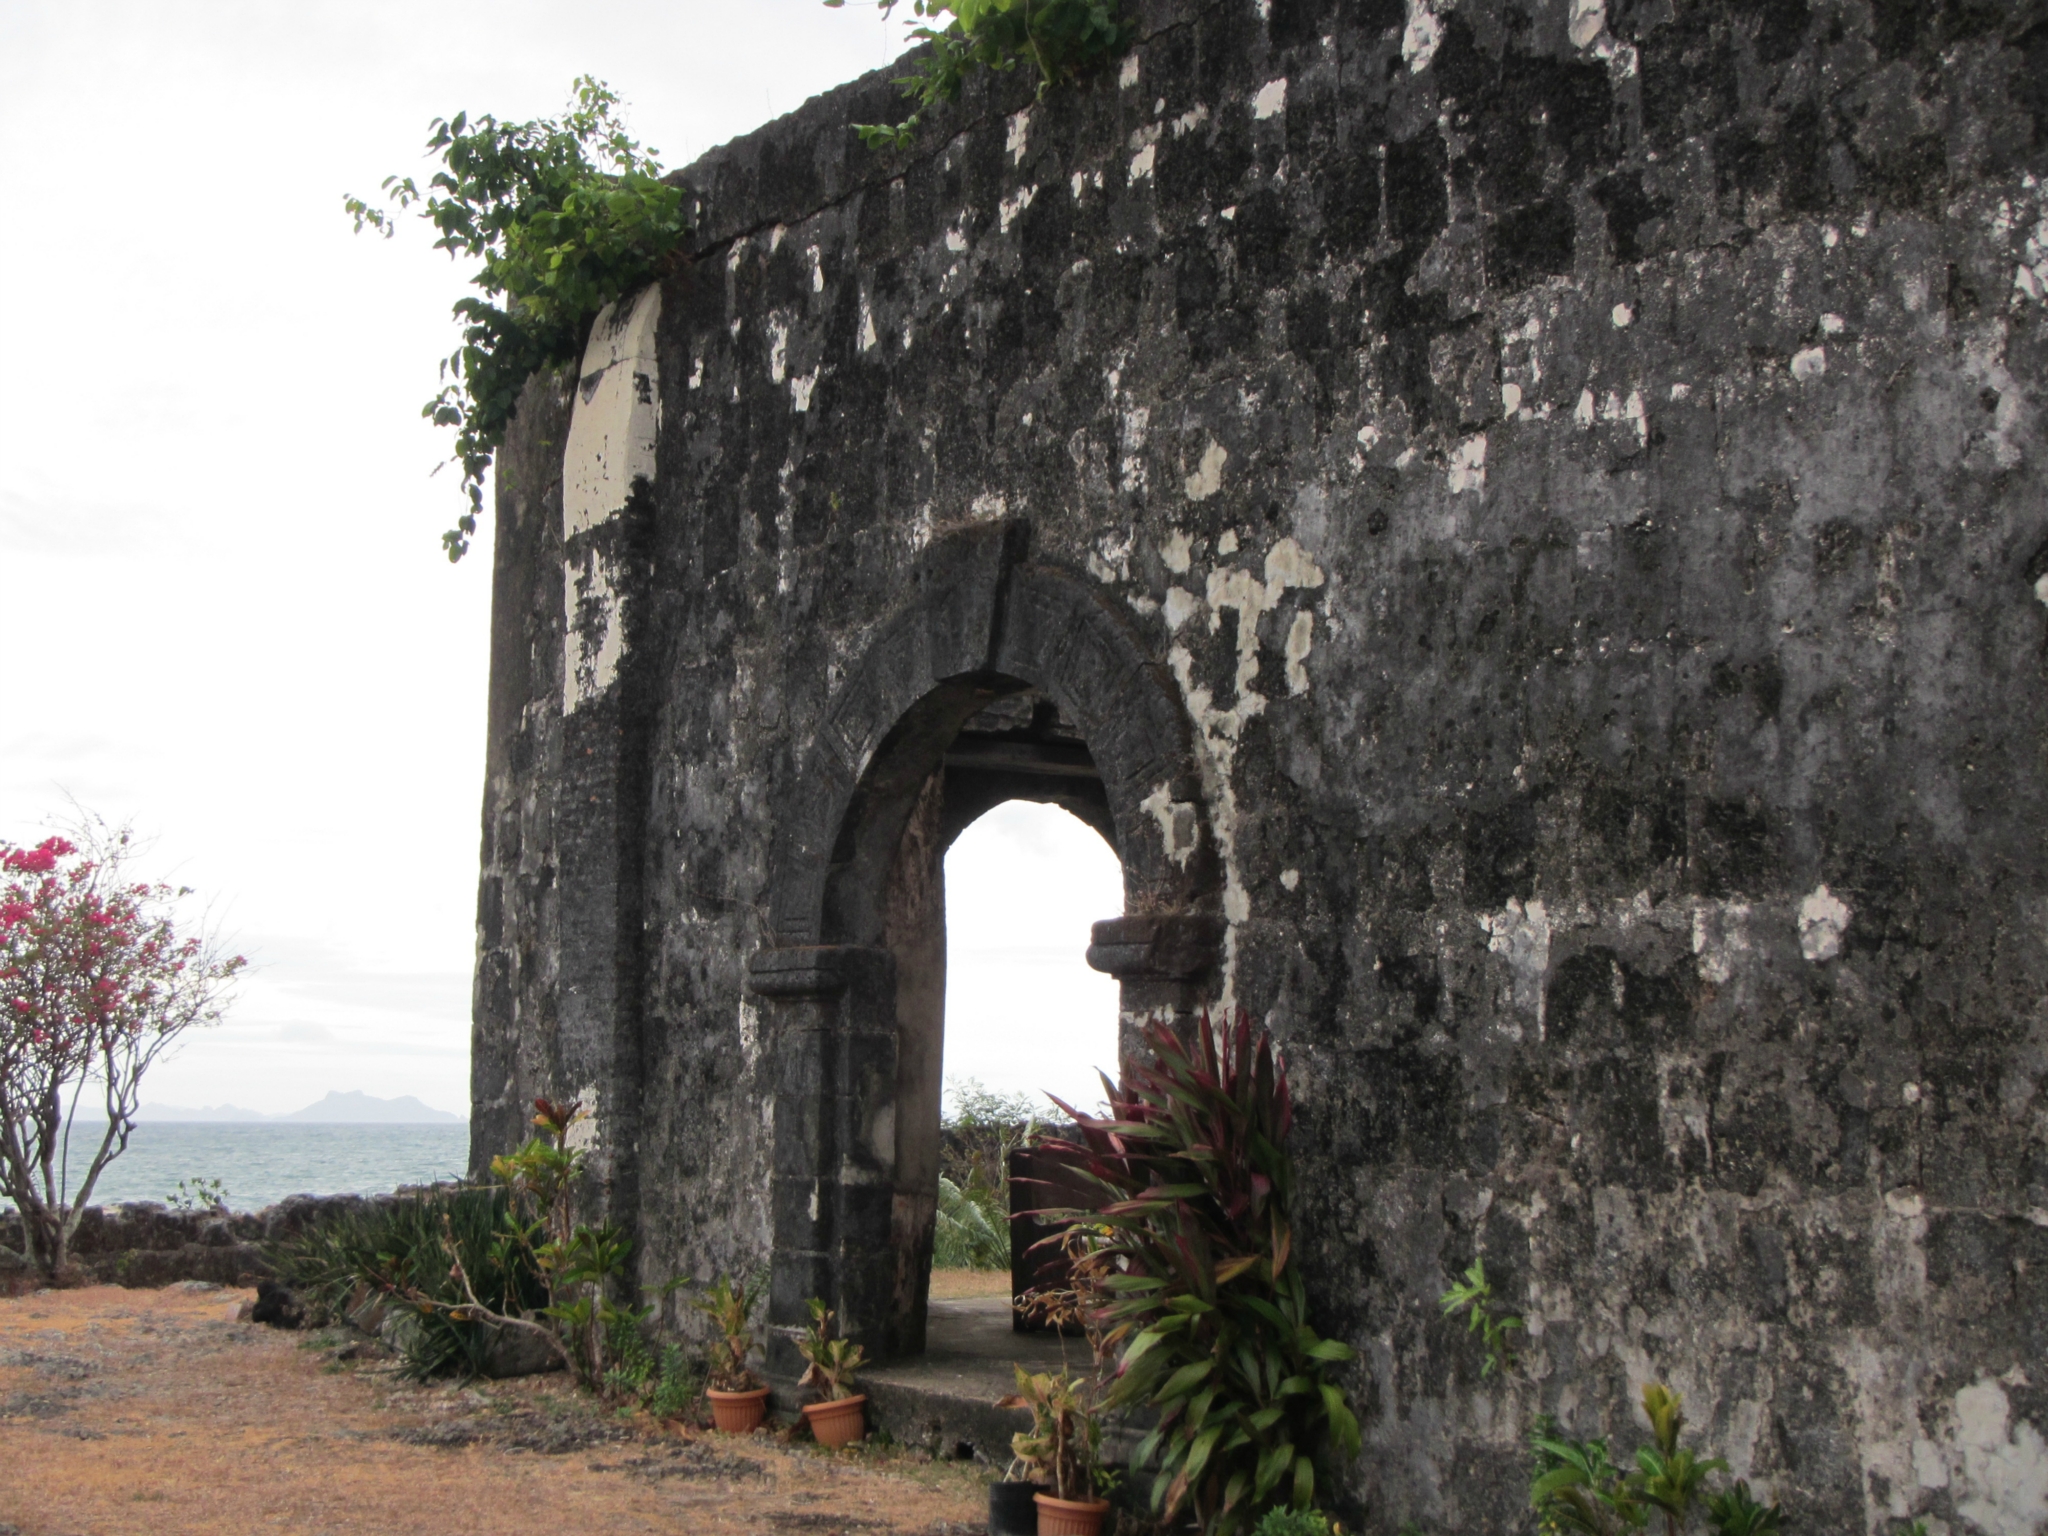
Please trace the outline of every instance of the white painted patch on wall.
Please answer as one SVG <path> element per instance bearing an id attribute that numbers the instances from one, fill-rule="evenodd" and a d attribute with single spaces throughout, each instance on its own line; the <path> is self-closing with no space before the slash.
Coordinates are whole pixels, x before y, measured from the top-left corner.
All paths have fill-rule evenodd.
<path id="1" fill-rule="evenodd" d="M 1486 480 L 1487 437 L 1481 433 L 1461 443 L 1451 453 L 1447 477 L 1448 489 L 1453 494 L 1484 491 Z"/>
<path id="2" fill-rule="evenodd" d="M 2037 1536 L 2048 1523 L 2048 1445 L 2039 1429 L 2024 1419 L 2012 1424 L 2010 1402 L 1999 1381 L 1985 1380 L 1959 1391 L 1954 1401 L 1954 1441 L 1961 1465 L 1955 1471 L 1958 1515 L 1988 1536 Z"/>
<path id="3" fill-rule="evenodd" d="M 1809 962 L 1819 962 L 1835 958 L 1840 954 L 1842 937 L 1852 917 L 1851 909 L 1822 884 L 1801 900 L 1798 916 L 1798 930 L 1802 954 Z"/>
<path id="4" fill-rule="evenodd" d="M 660 313 L 660 287 L 655 284 L 636 296 L 623 311 L 616 303 L 600 312 L 584 355 L 563 460 L 563 532 L 567 538 L 615 517 L 625 508 L 635 478 L 653 479 L 660 419 L 655 333 Z"/>
<path id="5" fill-rule="evenodd" d="M 1500 913 L 1479 915 L 1478 923 L 1489 935 L 1488 950 L 1506 958 L 1510 973 L 1510 995 L 1514 1008 L 1534 1018 L 1539 1040 L 1543 1038 L 1545 1023 L 1545 984 L 1550 956 L 1551 927 L 1546 907 L 1540 898 L 1532 898 L 1526 905 L 1511 896 Z"/>
<path id="6" fill-rule="evenodd" d="M 1606 29 L 1606 0 L 1572 0 L 1568 29 L 1570 40 L 1575 47 L 1582 49 L 1592 46 Z"/>
<path id="7" fill-rule="evenodd" d="M 1428 68 L 1442 42 L 1443 30 L 1441 19 L 1429 0 L 1407 0 L 1406 19 L 1402 37 L 1402 56 L 1413 74 Z"/>
<path id="8" fill-rule="evenodd" d="M 1223 471 L 1229 457 L 1228 450 L 1211 438 L 1205 449 L 1196 471 L 1185 478 L 1184 487 L 1187 497 L 1194 501 L 1206 500 L 1221 488 Z"/>
<path id="9" fill-rule="evenodd" d="M 1794 352 L 1790 361 L 1790 371 L 1795 379 L 1804 382 L 1823 376 L 1827 366 L 1826 349 L 1822 344 Z"/>
<path id="10" fill-rule="evenodd" d="M 572 713 L 590 700 L 601 696 L 616 679 L 623 653 L 624 635 L 619 596 L 610 563 L 602 553 L 591 549 L 580 558 L 572 557 L 564 562 L 565 631 L 563 692 L 565 710 Z"/>
<path id="11" fill-rule="evenodd" d="M 1283 77 L 1267 82 L 1256 94 L 1252 103 L 1254 120 L 1264 120 L 1285 113 L 1289 81 Z"/>

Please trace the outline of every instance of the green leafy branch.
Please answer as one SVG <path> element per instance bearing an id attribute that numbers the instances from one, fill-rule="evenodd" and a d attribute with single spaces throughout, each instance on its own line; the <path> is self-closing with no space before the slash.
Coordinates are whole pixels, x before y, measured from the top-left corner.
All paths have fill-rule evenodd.
<path id="1" fill-rule="evenodd" d="M 914 73 L 897 80 L 919 109 L 902 123 L 854 125 L 865 144 L 872 148 L 899 149 L 911 143 L 926 107 L 957 99 L 967 76 L 977 69 L 1007 71 L 1028 63 L 1037 75 L 1039 96 L 1090 72 L 1129 49 L 1136 28 L 1121 16 L 1121 0 L 910 0 L 911 38 L 931 45 Z M 884 16 L 892 14 L 900 0 L 876 0 Z M 823 0 L 829 8 L 842 8 L 847 0 Z"/>
<path id="2" fill-rule="evenodd" d="M 421 412 L 438 426 L 452 428 L 467 506 L 442 541 L 452 562 L 466 553 L 482 512 L 482 484 L 530 374 L 579 360 L 592 322 L 603 307 L 662 275 L 679 255 L 689 229 L 682 189 L 662 182 L 659 162 L 630 136 L 616 114 L 620 99 L 599 80 L 578 77 L 574 105 L 562 118 L 512 122 L 462 113 L 435 121 L 426 148 L 443 164 L 422 190 L 411 177 L 387 177 L 383 183 L 392 213 L 349 195 L 344 204 L 357 230 L 394 234 L 397 214 L 415 212 L 437 231 L 434 248 L 482 262 L 472 282 L 479 291 L 454 304 L 462 343 L 441 365 L 442 387 Z"/>
<path id="3" fill-rule="evenodd" d="M 1469 1332 L 1481 1337 L 1486 1356 L 1482 1371 L 1482 1379 L 1498 1371 L 1504 1374 L 1512 1369 L 1516 1361 L 1511 1335 L 1525 1330 L 1526 1324 L 1519 1316 L 1497 1311 L 1493 1289 L 1486 1276 L 1483 1258 L 1475 1258 L 1461 1282 L 1455 1283 L 1440 1296 L 1440 1305 L 1445 1316 L 1450 1318 L 1463 1310 L 1467 1315 Z"/>

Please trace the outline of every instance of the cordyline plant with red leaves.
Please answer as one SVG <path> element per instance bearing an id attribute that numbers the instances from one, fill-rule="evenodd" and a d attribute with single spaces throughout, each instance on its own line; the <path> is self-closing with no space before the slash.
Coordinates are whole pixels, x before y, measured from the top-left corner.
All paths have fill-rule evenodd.
<path id="1" fill-rule="evenodd" d="M 1133 1457 L 1136 1467 L 1158 1464 L 1151 1501 L 1167 1520 L 1191 1506 L 1203 1532 L 1219 1536 L 1246 1529 L 1275 1505 L 1310 1508 L 1317 1497 L 1319 1460 L 1328 1448 L 1354 1458 L 1361 1440 L 1344 1389 L 1324 1377 L 1327 1368 L 1354 1358 L 1349 1345 L 1320 1337 L 1308 1323 L 1306 1289 L 1293 1255 L 1292 1166 L 1284 1146 L 1293 1115 L 1285 1071 L 1268 1034 L 1239 1009 L 1226 1020 L 1203 1015 L 1186 1041 L 1164 1022 L 1147 1026 L 1145 1039 L 1155 1058 L 1116 1086 L 1104 1078 L 1110 1115 L 1089 1117 L 1062 1103 L 1081 1139 L 1043 1144 L 1102 1195 L 1094 1209 L 1047 1212 L 1098 1233 L 1079 1282 L 1093 1295 L 1089 1323 L 1102 1353 L 1119 1355 L 1106 1408 L 1152 1407 L 1159 1420 Z"/>
<path id="2" fill-rule="evenodd" d="M 29 848 L 0 840 L 0 1188 L 24 1218 L 25 1259 L 53 1280 L 68 1268 L 69 1245 L 100 1175 L 131 1137 L 142 1077 L 155 1060 L 190 1027 L 217 1022 L 243 958 L 223 954 L 206 938 L 180 934 L 175 908 L 190 891 L 126 878 L 133 836 L 93 822 L 79 835 L 91 846 L 83 849 L 58 836 Z M 73 1136 L 81 1107 L 89 1113 L 74 1153 Z"/>

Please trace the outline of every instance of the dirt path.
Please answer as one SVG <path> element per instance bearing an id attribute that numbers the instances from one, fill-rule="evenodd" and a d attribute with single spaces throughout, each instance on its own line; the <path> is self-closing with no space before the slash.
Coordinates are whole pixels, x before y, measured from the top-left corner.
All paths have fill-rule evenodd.
<path id="1" fill-rule="evenodd" d="M 151 1292 L 103 1287 L 0 1300 L 0 1536 L 202 1536 L 251 1531 L 452 1536 L 580 1530 L 760 1536 L 787 1533 L 958 1536 L 985 1528 L 985 1496 L 971 1468 L 870 1451 L 840 1453 L 670 1432 L 593 1410 L 558 1378 L 465 1388 L 408 1386 L 381 1368 L 339 1361 L 335 1341 L 231 1321 L 246 1291 L 173 1289 Z"/>

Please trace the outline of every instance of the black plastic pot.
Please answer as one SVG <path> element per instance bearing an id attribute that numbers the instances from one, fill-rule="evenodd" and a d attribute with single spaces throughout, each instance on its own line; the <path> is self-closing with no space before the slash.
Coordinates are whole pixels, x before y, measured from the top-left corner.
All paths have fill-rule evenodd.
<path id="1" fill-rule="evenodd" d="M 1048 1485 L 1031 1482 L 1001 1481 L 989 1486 L 989 1536 L 1036 1536 L 1038 1525 L 1034 1495 L 1048 1490 Z"/>

